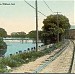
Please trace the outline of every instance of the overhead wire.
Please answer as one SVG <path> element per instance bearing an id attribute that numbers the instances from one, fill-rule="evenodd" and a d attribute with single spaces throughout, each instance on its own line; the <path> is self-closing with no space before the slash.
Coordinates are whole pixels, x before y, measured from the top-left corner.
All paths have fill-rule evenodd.
<path id="1" fill-rule="evenodd" d="M 34 9 L 37 9 L 25 0 L 23 1 L 25 2 L 31 7 Z M 46 17 L 48 17 L 40 11 L 38 11 L 39 13 Z"/>
<path id="2" fill-rule="evenodd" d="M 43 0 L 43 1 L 47 7 L 53 14 L 56 13 L 58 12 L 53 12 L 53 11 L 46 2 L 45 0 Z M 61 13 L 60 11 L 59 13 Z M 60 16 L 60 18 L 61 18 L 61 17 Z"/>
<path id="3" fill-rule="evenodd" d="M 46 2 L 45 0 L 43 0 L 43 1 L 49 10 L 53 13 L 55 13 L 53 11 Z"/>

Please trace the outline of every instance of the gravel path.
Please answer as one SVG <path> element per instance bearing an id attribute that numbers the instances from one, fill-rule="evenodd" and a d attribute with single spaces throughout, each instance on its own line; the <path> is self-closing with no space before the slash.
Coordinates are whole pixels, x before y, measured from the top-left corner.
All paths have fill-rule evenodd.
<path id="1" fill-rule="evenodd" d="M 56 59 L 46 67 L 45 66 L 45 70 L 44 68 L 40 73 L 68 73 L 70 66 L 73 52 L 73 45 L 71 41 L 70 44 L 66 50 Z"/>

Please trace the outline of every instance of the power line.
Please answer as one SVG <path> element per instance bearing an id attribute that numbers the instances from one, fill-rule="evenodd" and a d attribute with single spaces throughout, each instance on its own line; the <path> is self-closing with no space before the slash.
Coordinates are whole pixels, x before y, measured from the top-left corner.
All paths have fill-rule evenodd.
<path id="1" fill-rule="evenodd" d="M 48 8 L 53 14 L 54 12 L 52 10 L 52 8 L 51 10 L 47 3 L 43 0 L 43 1 Z"/>
<path id="2" fill-rule="evenodd" d="M 25 2 L 34 9 L 37 9 L 34 7 L 29 3 L 25 0 L 23 1 Z M 39 13 L 46 17 L 48 17 L 46 15 L 39 11 L 38 10 Z"/>

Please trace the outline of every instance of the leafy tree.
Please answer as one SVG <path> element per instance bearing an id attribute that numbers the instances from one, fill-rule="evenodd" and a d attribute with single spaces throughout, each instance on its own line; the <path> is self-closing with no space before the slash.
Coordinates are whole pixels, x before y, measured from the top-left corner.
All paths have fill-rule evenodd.
<path id="1" fill-rule="evenodd" d="M 2 56 L 6 53 L 7 49 L 7 46 L 5 42 L 4 42 L 2 37 L 0 37 L 0 56 Z"/>
<path id="2" fill-rule="evenodd" d="M 6 29 L 0 28 L 0 37 L 6 37 L 7 36 L 7 32 L 4 30 Z"/>
<path id="3" fill-rule="evenodd" d="M 45 18 L 43 22 L 44 26 L 42 28 L 43 31 L 42 36 L 44 40 L 45 45 L 46 44 L 53 43 L 57 41 L 57 34 L 59 31 L 59 36 L 60 42 L 62 40 L 62 36 L 65 35 L 67 30 L 69 30 L 70 26 L 70 25 L 69 21 L 67 17 L 62 15 L 58 15 L 58 19 L 59 27 L 58 29 L 57 22 L 57 15 L 52 15 L 48 16 L 46 19 Z"/>
<path id="4" fill-rule="evenodd" d="M 36 39 L 36 31 L 30 31 L 27 36 L 30 38 L 32 38 Z"/>
<path id="5" fill-rule="evenodd" d="M 3 41 L 3 37 L 6 37 L 7 36 L 7 32 L 4 30 L 6 29 L 0 28 L 0 56 L 4 55 L 6 53 L 7 47 L 6 43 Z"/>
<path id="6" fill-rule="evenodd" d="M 25 38 L 26 37 L 26 33 L 24 32 L 12 32 L 11 35 L 11 37 L 21 38 Z"/>
<path id="7" fill-rule="evenodd" d="M 36 31 L 34 30 L 32 31 L 30 31 L 27 35 L 28 38 L 32 38 L 32 39 L 36 40 Z M 42 32 L 43 31 L 38 31 L 39 40 L 40 38 L 42 40 L 41 36 Z"/>
<path id="8" fill-rule="evenodd" d="M 2 38 L 0 38 L 0 49 L 6 49 L 7 47 L 6 43 L 4 42 Z"/>

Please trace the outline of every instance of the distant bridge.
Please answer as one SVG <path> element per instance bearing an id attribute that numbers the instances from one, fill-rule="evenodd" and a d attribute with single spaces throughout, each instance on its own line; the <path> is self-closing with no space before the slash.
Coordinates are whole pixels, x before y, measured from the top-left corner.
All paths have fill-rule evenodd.
<path id="1" fill-rule="evenodd" d="M 33 40 L 35 39 L 27 38 L 3 38 L 3 40 Z"/>
<path id="2" fill-rule="evenodd" d="M 11 41 L 9 40 L 14 41 L 18 40 L 21 41 L 23 43 L 25 39 L 25 42 L 32 41 L 34 44 L 36 41 L 36 40 L 32 38 L 3 38 L 3 40 L 7 40 Z M 42 41 L 39 40 L 38 42 L 40 43 Z"/>
<path id="3" fill-rule="evenodd" d="M 32 41 L 33 43 L 37 42 L 33 39 L 31 38 L 3 38 L 4 41 L 8 41 L 6 40 L 11 41 L 19 41 L 23 43 L 24 42 Z"/>

